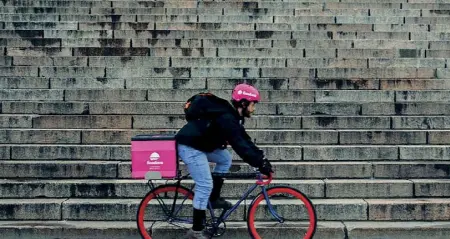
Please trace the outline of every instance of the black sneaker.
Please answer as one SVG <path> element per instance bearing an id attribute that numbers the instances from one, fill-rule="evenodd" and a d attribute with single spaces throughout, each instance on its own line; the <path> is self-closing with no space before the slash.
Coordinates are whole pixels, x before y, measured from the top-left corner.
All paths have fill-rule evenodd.
<path id="1" fill-rule="evenodd" d="M 231 208 L 234 205 L 230 202 L 225 200 L 226 199 L 220 198 L 219 199 L 213 202 L 211 202 L 212 208 L 215 209 L 223 209 L 227 210 Z"/>

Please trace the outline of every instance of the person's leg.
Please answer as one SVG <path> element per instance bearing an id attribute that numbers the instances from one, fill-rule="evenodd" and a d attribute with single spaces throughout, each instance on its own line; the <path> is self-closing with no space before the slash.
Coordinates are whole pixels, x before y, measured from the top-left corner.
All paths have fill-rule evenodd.
<path id="1" fill-rule="evenodd" d="M 218 149 L 214 151 L 206 154 L 207 156 L 208 161 L 216 163 L 215 168 L 214 166 L 213 172 L 218 173 L 227 173 L 229 170 L 231 166 L 232 162 L 232 156 L 230 152 L 226 149 Z"/>
<path id="2" fill-rule="evenodd" d="M 206 154 L 209 161 L 216 163 L 213 171 L 216 173 L 227 173 L 231 166 L 232 161 L 232 157 L 229 151 L 225 149 L 219 149 Z M 213 188 L 210 196 L 210 200 L 213 208 L 221 208 L 226 209 L 231 207 L 232 205 L 231 203 L 226 201 L 220 197 L 221 190 L 224 182 L 224 178 L 217 176 L 212 176 L 213 184 Z"/>
<path id="3" fill-rule="evenodd" d="M 202 152 L 187 146 L 183 145 L 178 145 L 178 153 L 181 159 L 187 166 L 189 172 L 195 183 L 193 206 L 193 225 L 192 229 L 195 231 L 202 231 L 204 228 L 204 221 L 206 217 L 206 211 L 210 194 L 213 186 L 212 182 L 212 178 L 209 165 L 206 154 Z"/>

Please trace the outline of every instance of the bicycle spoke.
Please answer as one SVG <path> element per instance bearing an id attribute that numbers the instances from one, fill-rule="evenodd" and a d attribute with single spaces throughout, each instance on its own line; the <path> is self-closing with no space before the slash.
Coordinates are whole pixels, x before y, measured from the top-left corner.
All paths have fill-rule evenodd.
<path id="1" fill-rule="evenodd" d="M 180 211 L 183 207 L 185 202 L 188 198 L 190 195 L 186 195 L 181 204 L 179 205 L 177 210 L 174 210 L 173 214 L 171 215 L 174 217 L 176 217 Z"/>
<path id="2" fill-rule="evenodd" d="M 190 208 L 187 204 L 187 200 L 192 200 L 193 194 L 190 190 L 184 187 L 178 187 L 174 185 L 161 185 L 153 190 L 144 197 L 139 206 L 138 215 L 137 213 L 138 228 L 140 233 L 143 238 L 152 239 L 153 231 L 157 230 L 156 223 L 161 223 L 168 225 L 179 227 L 183 227 L 182 224 L 188 224 L 191 222 L 187 219 L 190 215 L 186 209 Z M 173 215 L 174 207 L 176 210 L 176 217 Z M 175 197 L 178 193 L 179 197 Z M 182 208 L 184 204 L 185 209 Z M 172 206 L 176 204 L 176 207 Z"/>
<path id="3" fill-rule="evenodd" d="M 161 206 L 163 210 L 167 217 L 170 217 L 171 216 L 170 211 L 164 202 L 163 198 L 162 200 L 161 197 L 159 195 L 155 195 L 158 202 Z"/>
<path id="4" fill-rule="evenodd" d="M 316 216 L 314 207 L 308 198 L 299 191 L 293 188 L 281 186 L 268 189 L 266 194 L 259 194 L 255 201 L 251 206 L 249 212 L 249 219 L 247 222 L 249 230 L 253 237 L 257 239 L 273 237 L 277 233 L 277 230 L 266 230 L 269 228 L 289 228 L 299 235 L 299 239 L 303 238 L 307 239 L 311 239 L 315 232 L 316 224 Z"/>

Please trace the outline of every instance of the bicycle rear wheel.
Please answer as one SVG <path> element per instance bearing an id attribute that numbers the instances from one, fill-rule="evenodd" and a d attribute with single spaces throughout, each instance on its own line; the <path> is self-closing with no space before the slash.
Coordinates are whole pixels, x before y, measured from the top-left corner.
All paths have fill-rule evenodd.
<path id="1" fill-rule="evenodd" d="M 137 213 L 137 225 L 140 235 L 145 239 L 158 239 L 153 237 L 153 228 L 157 222 L 175 224 L 187 224 L 192 223 L 192 202 L 194 194 L 190 189 L 176 184 L 168 184 L 159 186 L 148 192 L 139 205 Z M 175 194 L 176 195 L 176 201 L 175 202 Z"/>
<path id="2" fill-rule="evenodd" d="M 298 190 L 287 186 L 276 186 L 267 189 L 268 200 L 270 200 L 271 210 L 262 192 L 255 198 L 249 208 L 247 224 L 249 232 L 252 238 L 256 239 L 280 237 L 279 232 L 286 233 L 281 238 L 312 239 L 316 229 L 317 221 L 315 209 L 308 197 Z M 279 222 L 273 214 L 279 216 L 283 221 Z M 275 230 L 278 228 L 282 230 Z"/>

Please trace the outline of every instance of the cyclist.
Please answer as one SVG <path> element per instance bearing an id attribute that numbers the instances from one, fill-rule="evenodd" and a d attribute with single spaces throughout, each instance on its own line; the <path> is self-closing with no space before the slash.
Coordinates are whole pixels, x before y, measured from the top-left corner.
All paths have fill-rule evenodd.
<path id="1" fill-rule="evenodd" d="M 226 148 L 227 144 L 248 164 L 259 169 L 262 174 L 269 175 L 273 172 L 271 164 L 260 149 L 254 144 L 243 126 L 246 118 L 250 118 L 255 109 L 255 104 L 260 101 L 260 95 L 257 89 L 247 84 L 239 84 L 233 89 L 230 102 L 209 93 L 202 93 L 195 95 L 188 100 L 185 106 L 185 113 L 187 122 L 179 131 L 176 136 L 179 157 L 187 166 L 188 170 L 196 185 L 193 203 L 193 225 L 186 235 L 190 239 L 198 239 L 209 238 L 208 233 L 204 231 L 204 224 L 208 200 L 214 209 L 219 208 L 227 209 L 231 207 L 231 203 L 223 199 L 220 194 L 224 179 L 220 177 L 212 176 L 208 162 L 212 162 L 216 164 L 213 171 L 217 173 L 227 173 L 231 166 L 232 156 Z"/>

